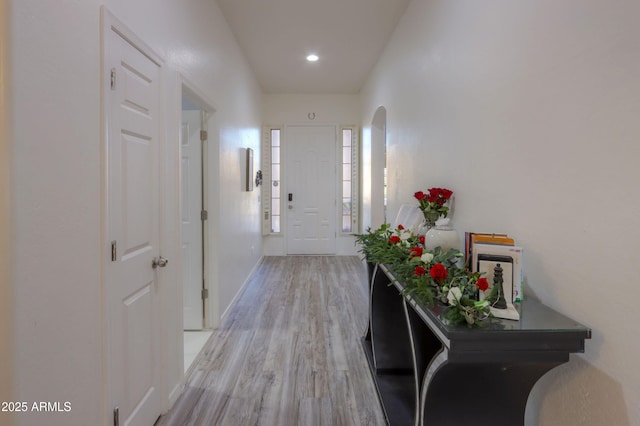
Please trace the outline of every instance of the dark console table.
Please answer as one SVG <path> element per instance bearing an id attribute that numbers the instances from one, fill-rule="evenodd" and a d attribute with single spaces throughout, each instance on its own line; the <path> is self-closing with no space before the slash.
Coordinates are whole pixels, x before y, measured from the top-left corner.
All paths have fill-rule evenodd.
<path id="1" fill-rule="evenodd" d="M 370 310 L 369 327 L 363 338 L 363 345 L 389 425 L 395 426 L 422 425 L 472 425 L 511 426 L 524 424 L 524 414 L 529 393 L 537 380 L 554 367 L 569 361 L 569 353 L 584 352 L 584 340 L 591 338 L 591 330 L 534 300 L 528 299 L 519 305 L 520 322 L 492 318 L 484 321 L 480 327 L 471 329 L 463 325 L 448 325 L 441 318 L 446 307 L 422 305 L 401 294 L 403 286 L 384 265 L 371 265 Z"/>

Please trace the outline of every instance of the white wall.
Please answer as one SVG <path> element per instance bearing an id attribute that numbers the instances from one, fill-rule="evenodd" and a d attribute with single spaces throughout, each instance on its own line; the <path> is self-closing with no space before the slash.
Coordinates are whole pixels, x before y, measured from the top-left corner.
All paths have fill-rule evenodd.
<path id="1" fill-rule="evenodd" d="M 525 248 L 526 293 L 593 329 L 593 338 L 586 343 L 586 354 L 571 355 L 571 362 L 552 371 L 537 384 L 530 397 L 526 425 L 640 424 L 640 373 L 636 360 L 640 347 L 640 333 L 637 326 L 637 243 L 640 239 L 640 167 L 640 119 L 640 3 L 634 0 L 603 2 L 599 0 L 454 1 L 412 1 L 363 92 L 363 123 L 370 123 L 378 105 L 387 108 L 390 213 L 396 211 L 402 202 L 412 202 L 413 192 L 440 185 L 456 191 L 456 209 L 452 224 L 460 231 L 485 231 L 508 232 Z"/>
<path id="2" fill-rule="evenodd" d="M 263 96 L 262 111 L 265 125 L 298 125 L 302 124 L 317 125 L 357 125 L 360 121 L 361 108 L 359 95 L 338 95 L 328 94 L 324 95 L 306 94 L 269 94 Z M 264 255 L 286 255 L 286 239 L 284 233 L 280 235 L 269 235 L 264 238 Z M 336 255 L 353 255 L 357 254 L 354 237 L 339 234 L 336 243 Z M 285 232 L 287 226 L 283 226 L 283 231 Z M 310 119 L 309 114 L 314 118 Z"/>
<path id="3" fill-rule="evenodd" d="M 12 52 L 12 78 L 8 86 L 13 87 L 11 161 L 13 176 L 11 191 L 13 276 L 9 288 L 14 293 L 16 314 L 11 331 L 15 356 L 15 399 L 29 401 L 71 401 L 72 411 L 68 414 L 18 415 L 18 425 L 105 424 L 112 407 L 105 407 L 101 270 L 101 195 L 100 4 L 104 4 L 165 60 L 164 116 L 166 120 L 167 157 L 164 196 L 173 202 L 163 211 L 167 223 L 177 223 L 178 191 L 177 146 L 181 88 L 178 70 L 205 93 L 199 94 L 215 103 L 216 152 L 211 155 L 219 161 L 218 187 L 212 188 L 210 196 L 223 200 L 224 210 L 217 219 L 219 247 L 220 312 L 224 311 L 257 263 L 260 251 L 258 194 L 241 191 L 240 150 L 252 146 L 259 154 L 260 90 L 215 2 L 130 0 L 66 2 L 44 2 L 32 0 L 11 1 L 11 30 L 8 38 Z M 179 294 L 177 271 L 171 261 L 166 272 L 164 318 L 168 327 L 164 342 L 168 374 L 163 380 L 163 392 L 177 391 L 182 366 L 176 364 L 181 350 L 180 314 L 171 297 Z M 163 247 L 170 259 L 177 257 L 177 226 L 169 226 L 164 235 Z M 0 206 L 0 228 L 5 230 L 4 201 Z M 0 158 L 4 166 L 5 145 L 1 145 Z M 0 183 L 6 182 L 5 170 L 2 166 Z"/>
<path id="4" fill-rule="evenodd" d="M 0 0 L 0 54 L 0 342 L 3 342 L 0 346 L 0 401 L 13 401 L 13 355 L 14 349 L 13 338 L 14 334 L 12 328 L 14 323 L 13 314 L 13 288 L 9 285 L 11 278 L 10 268 L 11 264 L 11 223 L 10 219 L 11 203 L 10 197 L 11 175 L 10 127 L 9 106 L 10 98 L 9 73 L 8 60 L 9 54 L 6 34 L 7 16 L 7 6 L 5 0 Z M 4 424 L 11 425 L 10 414 L 1 413 L 0 418 Z"/>

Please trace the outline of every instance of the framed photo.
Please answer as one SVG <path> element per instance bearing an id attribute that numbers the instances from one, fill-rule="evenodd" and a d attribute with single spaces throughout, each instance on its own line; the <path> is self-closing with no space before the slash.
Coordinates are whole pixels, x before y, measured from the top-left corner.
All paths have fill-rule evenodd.
<path id="1" fill-rule="evenodd" d="M 250 192 L 248 191 L 253 191 L 253 148 L 246 148 L 246 164 L 245 171 L 246 169 L 245 183 L 246 181 L 245 187 L 245 191 Z"/>
<path id="2" fill-rule="evenodd" d="M 489 283 L 489 287 L 485 292 L 479 291 L 479 298 L 480 300 L 489 295 L 493 287 L 494 271 L 497 265 L 500 265 L 503 271 L 502 275 L 503 279 L 503 292 L 507 304 L 513 304 L 513 294 L 514 272 L 513 258 L 509 256 L 489 254 L 478 254 L 476 269 L 479 272 L 483 272 Z"/>
<path id="3" fill-rule="evenodd" d="M 479 255 L 489 255 L 504 256 L 510 258 L 513 270 L 511 283 L 512 287 L 512 296 L 510 300 L 514 302 L 522 302 L 522 279 L 523 275 L 522 266 L 522 261 L 523 251 L 521 247 L 497 244 L 473 244 L 473 252 L 471 256 L 472 260 L 469 265 L 473 273 L 478 271 Z M 491 285 L 493 277 L 492 269 L 491 274 L 487 278 Z M 506 277 L 503 286 L 507 282 Z M 505 277 L 505 272 L 502 277 Z"/>

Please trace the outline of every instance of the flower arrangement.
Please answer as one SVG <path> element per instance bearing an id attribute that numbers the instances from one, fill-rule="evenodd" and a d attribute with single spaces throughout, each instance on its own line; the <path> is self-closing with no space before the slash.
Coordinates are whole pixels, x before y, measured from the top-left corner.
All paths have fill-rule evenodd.
<path id="1" fill-rule="evenodd" d="M 408 254 L 410 247 L 416 244 L 424 243 L 424 237 L 417 237 L 409 230 L 400 225 L 395 229 L 391 229 L 390 225 L 385 223 L 380 228 L 373 230 L 370 227 L 365 234 L 356 235 L 356 241 L 359 245 L 359 250 L 370 263 L 387 264 L 395 264 L 401 262 Z"/>
<path id="2" fill-rule="evenodd" d="M 433 304 L 435 300 L 449 306 L 443 317 L 452 323 L 465 323 L 469 326 L 474 326 L 490 315 L 490 309 L 494 296 L 490 296 L 481 301 L 478 300 L 478 290 L 486 291 L 489 286 L 486 278 L 479 273 L 469 272 L 465 265 L 459 265 L 463 255 L 457 248 L 444 251 L 437 247 L 433 252 L 425 251 L 421 246 L 410 249 L 408 264 L 413 270 L 405 270 L 403 278 L 405 285 L 405 293 L 421 301 Z"/>
<path id="3" fill-rule="evenodd" d="M 422 210 L 426 223 L 429 228 L 435 226 L 436 221 L 441 217 L 446 218 L 449 212 L 449 207 L 447 203 L 451 198 L 453 194 L 451 190 L 443 188 L 434 188 L 429 188 L 427 193 L 420 191 L 414 192 L 414 197 L 418 200 L 420 209 Z"/>
<path id="4" fill-rule="evenodd" d="M 478 290 L 484 291 L 490 286 L 486 278 L 479 273 L 471 273 L 461 260 L 463 255 L 457 248 L 443 251 L 439 247 L 432 251 L 424 249 L 424 237 L 415 235 L 400 225 L 393 231 L 388 223 L 375 230 L 368 229 L 367 233 L 357 236 L 361 251 L 369 262 L 389 265 L 397 279 L 403 283 L 405 293 L 421 303 L 428 303 L 432 305 L 438 301 L 448 307 L 443 318 L 454 324 L 465 324 L 470 327 L 479 325 L 481 321 L 490 316 L 490 308 L 498 296 L 493 293 L 482 301 L 478 300 Z"/>

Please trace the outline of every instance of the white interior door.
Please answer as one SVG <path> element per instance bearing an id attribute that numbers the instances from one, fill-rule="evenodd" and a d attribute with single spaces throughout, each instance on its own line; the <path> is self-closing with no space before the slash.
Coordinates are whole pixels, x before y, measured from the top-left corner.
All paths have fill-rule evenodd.
<path id="1" fill-rule="evenodd" d="M 285 133 L 287 157 L 285 202 L 287 214 L 287 254 L 335 254 L 336 228 L 336 126 L 288 126 Z"/>
<path id="2" fill-rule="evenodd" d="M 203 280 L 203 239 L 201 210 L 202 212 L 202 143 L 200 136 L 202 111 L 198 110 L 182 110 L 181 163 L 182 196 L 181 204 L 182 243 L 183 297 L 184 311 L 184 330 L 201 330 L 203 326 L 203 302 L 202 298 Z"/>
<path id="3" fill-rule="evenodd" d="M 161 412 L 159 385 L 160 369 L 160 292 L 159 280 L 163 268 L 152 268 L 152 262 L 160 259 L 159 229 L 160 99 L 160 61 L 140 42 L 112 19 L 105 15 L 104 54 L 105 80 L 104 95 L 107 130 L 107 242 L 110 246 L 106 268 L 107 338 L 107 374 L 109 403 L 121 425 L 153 425 Z"/>

